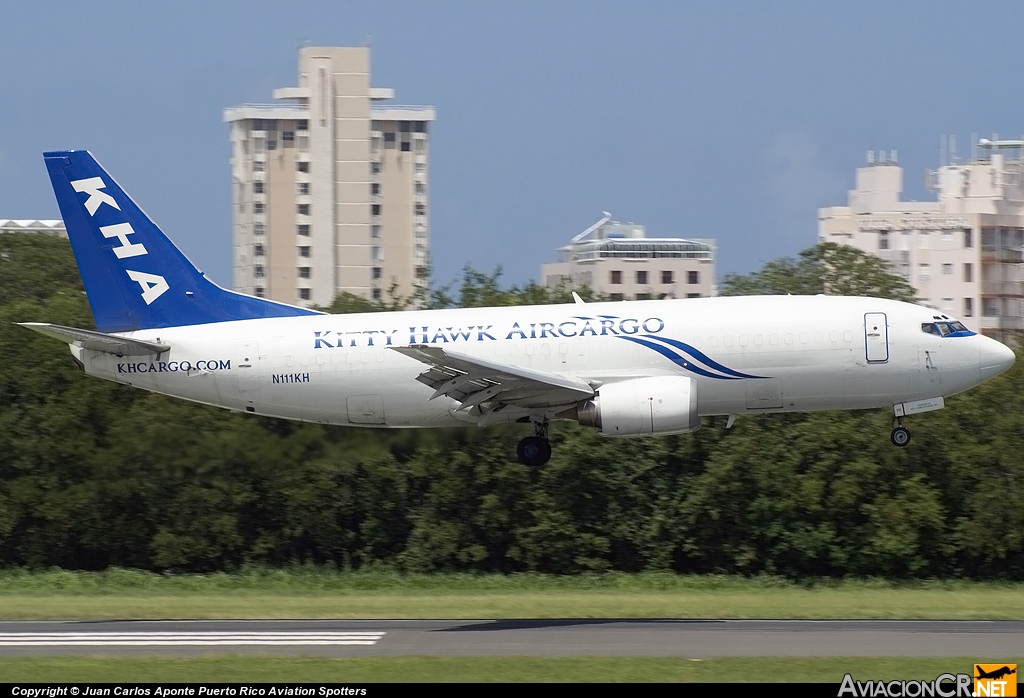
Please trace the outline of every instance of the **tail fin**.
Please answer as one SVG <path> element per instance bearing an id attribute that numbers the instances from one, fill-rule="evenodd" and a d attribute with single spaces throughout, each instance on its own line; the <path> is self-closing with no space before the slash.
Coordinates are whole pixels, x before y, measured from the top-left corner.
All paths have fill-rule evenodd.
<path id="1" fill-rule="evenodd" d="M 249 319 L 316 314 L 310 310 L 240 294 L 219 287 L 202 274 L 127 195 L 86 150 L 45 152 L 44 159 L 99 332 L 114 332 Z"/>

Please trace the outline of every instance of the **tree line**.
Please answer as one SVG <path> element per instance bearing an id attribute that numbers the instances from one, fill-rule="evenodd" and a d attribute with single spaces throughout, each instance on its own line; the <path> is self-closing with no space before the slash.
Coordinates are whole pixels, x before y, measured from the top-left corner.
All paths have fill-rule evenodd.
<path id="1" fill-rule="evenodd" d="M 94 569 L 116 566 L 162 571 L 204 571 L 311 563 L 354 569 L 378 566 L 411 571 L 543 572 L 565 574 L 597 570 L 768 573 L 798 578 L 828 576 L 1024 578 L 1024 372 L 1020 363 L 1001 377 L 948 401 L 946 410 L 913 417 L 914 442 L 904 450 L 889 444 L 890 415 L 886 410 L 740 417 L 728 431 L 724 419 L 710 418 L 696 434 L 613 441 L 572 423 L 556 423 L 551 431 L 555 454 L 547 466 L 534 470 L 515 462 L 515 445 L 527 426 L 430 430 L 380 431 L 313 425 L 235 414 L 89 378 L 81 373 L 63 344 L 11 324 L 24 321 L 46 321 L 91 329 L 93 321 L 67 240 L 41 236 L 0 234 L 0 566 Z M 914 292 L 874 258 L 847 248 L 822 245 L 748 275 L 727 275 L 721 293 L 845 293 L 911 299 Z M 457 288 L 436 289 L 419 301 L 436 307 L 571 302 L 567 289 L 502 285 L 500 275 L 466 269 Z M 400 310 L 409 299 L 392 298 L 377 304 L 342 295 L 331 310 Z"/>

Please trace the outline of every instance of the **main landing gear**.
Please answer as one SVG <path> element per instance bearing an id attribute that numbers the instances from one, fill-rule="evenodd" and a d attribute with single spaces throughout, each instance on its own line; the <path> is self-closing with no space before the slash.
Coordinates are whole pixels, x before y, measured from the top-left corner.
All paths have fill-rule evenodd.
<path id="1" fill-rule="evenodd" d="M 546 419 L 537 420 L 531 419 L 531 423 L 533 427 L 533 435 L 523 438 L 517 446 L 517 455 L 519 462 L 525 465 L 534 467 L 544 465 L 549 461 L 552 451 L 548 436 L 548 423 Z"/>
<path id="2" fill-rule="evenodd" d="M 904 427 L 900 418 L 896 418 L 894 422 L 895 425 L 891 433 L 891 442 L 898 447 L 905 447 L 909 444 L 911 437 L 909 430 Z"/>

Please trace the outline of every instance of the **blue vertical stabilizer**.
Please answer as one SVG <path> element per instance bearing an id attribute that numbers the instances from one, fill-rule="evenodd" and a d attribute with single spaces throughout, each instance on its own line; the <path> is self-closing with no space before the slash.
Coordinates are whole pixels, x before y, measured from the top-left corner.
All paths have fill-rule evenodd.
<path id="1" fill-rule="evenodd" d="M 45 152 L 44 158 L 98 329 L 102 333 L 251 319 L 317 314 L 311 310 L 244 295 L 219 287 L 202 274 L 108 175 L 87 150 Z"/>

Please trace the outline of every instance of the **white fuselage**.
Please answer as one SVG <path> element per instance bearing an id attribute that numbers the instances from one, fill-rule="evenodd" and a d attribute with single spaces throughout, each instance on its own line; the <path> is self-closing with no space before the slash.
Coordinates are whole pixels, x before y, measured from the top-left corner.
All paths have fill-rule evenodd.
<path id="1" fill-rule="evenodd" d="M 581 379 L 595 386 L 639 377 L 684 375 L 696 378 L 698 412 L 703 415 L 891 407 L 897 403 L 949 395 L 965 390 L 989 378 L 986 357 L 1007 352 L 1001 344 L 980 335 L 942 337 L 922 332 L 921 324 L 931 322 L 937 311 L 896 301 L 843 297 L 761 296 L 309 316 L 237 321 L 139 331 L 125 336 L 168 344 L 172 349 L 159 356 L 118 357 L 100 352 L 74 349 L 88 374 L 185 399 L 268 416 L 332 424 L 378 427 L 431 427 L 457 425 L 476 421 L 447 396 L 429 400 L 434 391 L 417 380 L 425 365 L 388 347 L 426 344 L 478 358 Z M 500 422 L 522 417 L 523 411 L 510 411 Z"/>

